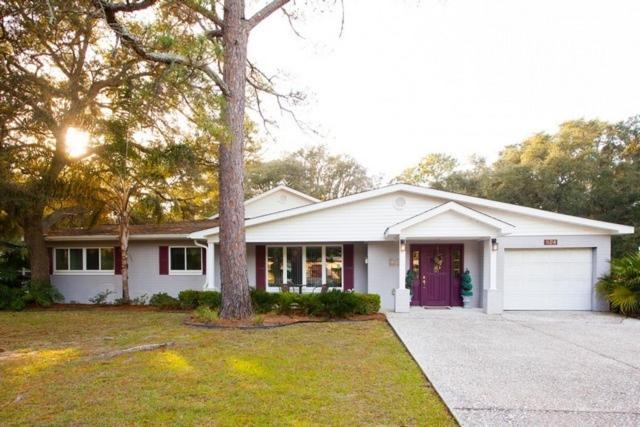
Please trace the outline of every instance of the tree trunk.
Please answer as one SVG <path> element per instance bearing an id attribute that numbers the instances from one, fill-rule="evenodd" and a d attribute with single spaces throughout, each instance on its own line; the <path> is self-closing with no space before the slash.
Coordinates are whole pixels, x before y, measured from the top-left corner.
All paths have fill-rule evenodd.
<path id="1" fill-rule="evenodd" d="M 122 299 L 124 303 L 129 303 L 130 299 L 129 288 L 128 261 L 129 226 L 129 216 L 127 211 L 126 213 L 120 215 L 119 222 L 119 237 L 121 253 L 121 269 L 122 291 Z"/>
<path id="2" fill-rule="evenodd" d="M 29 256 L 31 275 L 32 280 L 50 282 L 49 265 L 49 257 L 44 237 L 43 222 L 43 210 L 36 207 L 34 207 L 28 216 L 25 216 L 21 225 L 24 233 L 25 242 L 28 250 Z"/>
<path id="3" fill-rule="evenodd" d="M 228 136 L 219 146 L 220 219 L 220 259 L 222 296 L 221 317 L 241 319 L 251 316 L 252 311 L 247 273 L 246 250 L 244 226 L 244 192 L 243 183 L 244 173 L 243 166 L 245 94 L 245 76 L 247 53 L 248 29 L 245 25 L 244 12 L 245 6 L 243 0 L 224 0 L 224 29 L 223 42 L 224 62 L 223 79 L 229 91 L 223 111 L 223 117 L 227 128 Z"/>

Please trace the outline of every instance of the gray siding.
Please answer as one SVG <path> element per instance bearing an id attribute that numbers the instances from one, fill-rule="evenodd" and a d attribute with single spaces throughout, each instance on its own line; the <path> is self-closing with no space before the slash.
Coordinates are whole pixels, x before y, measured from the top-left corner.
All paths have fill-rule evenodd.
<path id="1" fill-rule="evenodd" d="M 164 292 L 176 297 L 180 291 L 188 289 L 202 289 L 205 281 L 205 275 L 159 275 L 159 246 L 193 246 L 192 240 L 168 241 L 153 242 L 149 241 L 131 241 L 129 248 L 129 278 L 130 296 L 134 298 L 146 294 L 149 298 L 153 293 Z M 111 296 L 111 300 L 122 296 L 121 275 L 93 275 L 89 274 L 75 275 L 52 274 L 52 282 L 63 295 L 66 302 L 89 303 L 89 299 L 99 293 L 108 289 L 114 292 Z M 115 241 L 99 242 L 76 242 L 72 243 L 56 242 L 50 247 L 106 247 L 115 245 Z"/>
<path id="2" fill-rule="evenodd" d="M 381 296 L 381 305 L 383 310 L 393 310 L 395 300 L 392 292 L 395 287 L 397 287 L 399 275 L 398 258 L 398 242 L 372 242 L 367 245 L 368 249 L 368 273 L 368 293 L 377 294 Z"/>

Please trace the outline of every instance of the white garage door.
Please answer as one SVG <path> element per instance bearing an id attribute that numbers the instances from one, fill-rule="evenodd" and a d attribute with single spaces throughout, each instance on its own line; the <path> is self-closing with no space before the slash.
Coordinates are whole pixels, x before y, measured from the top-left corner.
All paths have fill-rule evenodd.
<path id="1" fill-rule="evenodd" d="M 520 249 L 518 250 L 505 250 L 504 310 L 591 310 L 592 276 L 592 249 Z"/>

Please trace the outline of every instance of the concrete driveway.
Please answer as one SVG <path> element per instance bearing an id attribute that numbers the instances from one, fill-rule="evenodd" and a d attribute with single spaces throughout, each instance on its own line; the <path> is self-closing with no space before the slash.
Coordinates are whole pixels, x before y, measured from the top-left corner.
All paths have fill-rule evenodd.
<path id="1" fill-rule="evenodd" d="M 455 416 L 462 425 L 640 425 L 640 320 L 626 319 L 606 313 L 578 312 L 507 312 L 502 315 L 487 315 L 478 310 L 427 310 L 414 307 L 410 313 L 387 313 L 390 323 Z"/>

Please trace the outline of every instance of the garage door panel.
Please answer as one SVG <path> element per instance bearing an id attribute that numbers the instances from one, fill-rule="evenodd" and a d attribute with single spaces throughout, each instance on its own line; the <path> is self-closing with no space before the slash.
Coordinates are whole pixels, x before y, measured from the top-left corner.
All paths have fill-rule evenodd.
<path id="1" fill-rule="evenodd" d="M 583 249 L 541 249 L 505 250 L 504 279 L 504 310 L 591 310 L 592 280 L 592 251 L 589 247 Z"/>

